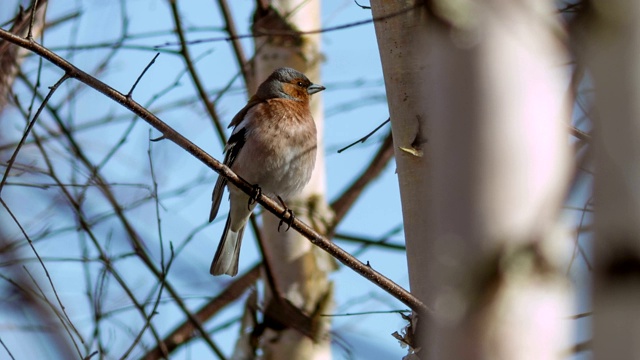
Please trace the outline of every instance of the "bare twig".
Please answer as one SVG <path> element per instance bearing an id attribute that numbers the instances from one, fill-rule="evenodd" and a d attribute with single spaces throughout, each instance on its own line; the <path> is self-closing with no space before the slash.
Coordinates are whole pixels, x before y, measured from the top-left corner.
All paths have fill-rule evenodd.
<path id="1" fill-rule="evenodd" d="M 131 97 L 133 92 L 135 89 L 137 85 L 147 71 L 155 62 L 155 61 L 160 54 L 161 53 L 156 53 L 156 54 L 150 62 L 138 77 L 129 91 L 126 96 Z"/>
<path id="2" fill-rule="evenodd" d="M 30 133 L 30 132 L 39 116 L 53 94 L 62 83 L 70 77 L 70 74 L 66 73 L 58 81 L 56 84 L 51 87 L 49 92 L 38 109 L 32 120 L 28 124 L 21 139 L 11 157 L 9 161 L 6 169 L 2 179 L 0 182 L 0 194 L 1 194 L 11 169 L 16 159 L 19 152 Z"/>
<path id="3" fill-rule="evenodd" d="M 0 337 L 0 343 L 7 353 L 10 356 L 12 360 L 15 360 L 15 358 L 11 352 L 2 340 Z"/>
<path id="4" fill-rule="evenodd" d="M 27 39 L 31 41 L 33 40 L 33 29 L 36 17 L 35 12 L 36 14 L 36 10 L 38 7 L 38 0 L 34 0 L 34 2 L 31 8 L 31 11 L 29 28 L 27 36 Z"/>
<path id="5" fill-rule="evenodd" d="M 40 293 L 45 302 L 56 316 L 65 330 L 71 340 L 79 356 L 83 356 L 74 337 L 67 325 L 67 321 L 77 336 L 80 337 L 81 342 L 85 343 L 84 341 L 73 324 L 70 320 L 63 305 L 61 303 L 56 291 L 52 285 L 56 298 L 57 298 L 63 312 L 64 316 L 59 313 L 53 304 L 46 296 L 46 295 L 36 280 L 33 276 L 29 271 L 26 266 L 23 265 L 23 268 L 28 275 L 30 279 Z M 50 283 L 52 283 L 50 279 L 48 273 L 47 276 L 49 279 Z"/>
<path id="6" fill-rule="evenodd" d="M 347 146 L 343 148 L 338 150 L 337 152 L 340 153 L 346 150 L 359 143 L 364 143 L 370 137 L 383 127 L 385 125 L 390 122 L 390 118 L 386 120 L 377 127 L 372 131 L 363 137 Z"/>
<path id="7" fill-rule="evenodd" d="M 50 282 L 51 286 L 56 294 L 57 298 L 57 293 L 54 286 L 48 271 L 44 263 L 32 243 L 27 236 L 27 234 L 20 222 L 2 198 L 0 196 L 0 203 L 5 209 L 27 240 L 38 260 L 40 264 L 43 268 L 46 275 Z M 67 348 L 66 342 L 58 341 L 57 344 L 63 349 L 65 354 L 70 355 L 72 351 Z M 36 306 L 36 308 L 39 312 L 44 313 L 44 309 L 40 306 Z M 64 312 L 64 307 L 61 302 L 59 298 L 58 299 L 59 303 Z M 70 319 L 67 318 L 69 322 L 75 330 Z M 21 290 L 23 288 L 16 284 Z M 45 314 L 40 314 L 41 317 Z"/>
<path id="8" fill-rule="evenodd" d="M 364 247 L 373 246 L 389 249 L 402 251 L 406 251 L 406 245 L 388 243 L 389 237 L 387 236 L 383 236 L 379 239 L 371 239 L 360 236 L 353 235 L 349 234 L 338 233 L 334 235 L 335 238 L 340 240 L 362 244 Z"/>
<path id="9" fill-rule="evenodd" d="M 371 9 L 371 6 L 368 6 L 362 5 L 356 0 L 354 0 L 354 3 L 359 7 L 366 10 Z"/>
<path id="10" fill-rule="evenodd" d="M 168 263 L 165 266 L 164 257 L 164 249 L 160 215 L 159 208 L 159 200 L 157 194 L 157 182 L 154 170 L 151 151 L 151 143 L 149 143 L 148 152 L 149 165 L 153 184 L 156 215 L 158 231 L 158 239 L 159 243 L 161 260 L 160 260 L 162 272 L 165 279 L 168 274 L 170 267 L 175 255 L 172 245 L 170 243 L 171 251 L 171 256 Z M 151 323 L 151 318 L 157 313 L 164 287 L 166 283 L 163 278 L 160 282 L 160 286 L 151 313 L 143 327 L 139 332 L 135 340 L 130 344 L 129 349 L 125 352 L 121 358 L 125 359 L 133 350 L 142 337 L 142 336 Z M 168 351 L 162 342 L 158 342 L 158 348 L 163 357 L 168 357 Z"/>

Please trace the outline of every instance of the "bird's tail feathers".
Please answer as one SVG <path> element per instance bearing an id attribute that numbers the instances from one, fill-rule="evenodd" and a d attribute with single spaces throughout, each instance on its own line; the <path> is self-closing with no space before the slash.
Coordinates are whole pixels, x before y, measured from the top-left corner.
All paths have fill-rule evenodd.
<path id="1" fill-rule="evenodd" d="M 241 244 L 244 230 L 244 226 L 241 227 L 238 232 L 235 232 L 230 229 L 231 216 L 229 216 L 222 234 L 222 236 L 213 260 L 210 269 L 210 273 L 213 275 L 218 275 L 227 274 L 234 277 L 238 271 L 238 266 Z"/>
<path id="2" fill-rule="evenodd" d="M 227 181 L 223 176 L 219 175 L 212 194 L 212 206 L 209 219 L 209 223 L 213 221 L 217 215 L 220 205 L 221 201 Z"/>

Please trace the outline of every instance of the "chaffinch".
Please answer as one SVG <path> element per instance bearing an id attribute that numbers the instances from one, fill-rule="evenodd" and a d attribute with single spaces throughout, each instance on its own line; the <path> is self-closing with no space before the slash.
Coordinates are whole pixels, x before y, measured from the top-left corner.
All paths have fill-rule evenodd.
<path id="1" fill-rule="evenodd" d="M 232 120 L 229 126 L 234 128 L 225 148 L 224 164 L 249 183 L 256 185 L 262 193 L 279 196 L 286 199 L 299 193 L 308 182 L 315 164 L 317 143 L 316 127 L 309 107 L 310 96 L 326 88 L 313 83 L 303 74 L 291 68 L 279 68 L 272 73 L 259 87 L 256 93 Z M 229 183 L 230 210 L 220 241 L 209 271 L 213 275 L 227 274 L 233 276 L 237 274 L 240 248 L 244 229 L 255 205 L 249 196 Z M 209 221 L 215 220 L 227 180 L 220 175 L 213 190 L 211 211 Z"/>

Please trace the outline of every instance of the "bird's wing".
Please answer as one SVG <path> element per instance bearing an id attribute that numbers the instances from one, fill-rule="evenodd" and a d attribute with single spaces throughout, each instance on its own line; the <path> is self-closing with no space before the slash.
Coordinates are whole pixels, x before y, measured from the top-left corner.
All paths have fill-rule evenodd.
<path id="1" fill-rule="evenodd" d="M 234 117 L 230 123 L 228 127 L 230 128 L 233 127 L 238 127 L 245 118 L 248 112 L 253 106 L 257 105 L 262 102 L 264 102 L 265 101 L 260 99 L 255 95 L 250 98 L 248 102 L 243 109 L 240 110 Z"/>
<path id="2" fill-rule="evenodd" d="M 225 154 L 224 163 L 227 167 L 231 167 L 237 157 L 245 142 L 246 130 L 245 128 L 237 128 L 231 135 L 225 147 Z M 209 219 L 210 222 L 214 220 L 218 212 L 225 186 L 227 185 L 227 180 L 224 176 L 219 175 L 212 194 L 212 206 Z"/>
<path id="3" fill-rule="evenodd" d="M 227 167 L 231 167 L 245 143 L 247 133 L 246 124 L 243 123 L 250 108 L 262 102 L 254 96 L 250 100 L 245 107 L 236 114 L 228 127 L 235 127 L 225 147 L 225 156 L 224 163 Z M 227 185 L 227 179 L 219 175 L 212 195 L 212 206 L 209 219 L 210 222 L 214 220 L 217 215 L 221 201 L 225 186 Z"/>

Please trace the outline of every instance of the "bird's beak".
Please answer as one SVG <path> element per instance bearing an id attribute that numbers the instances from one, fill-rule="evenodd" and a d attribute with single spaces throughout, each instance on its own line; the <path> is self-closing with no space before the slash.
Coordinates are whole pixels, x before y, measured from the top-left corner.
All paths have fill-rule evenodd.
<path id="1" fill-rule="evenodd" d="M 309 95 L 311 95 L 319 92 L 325 90 L 325 87 L 317 84 L 311 84 L 307 89 Z"/>

